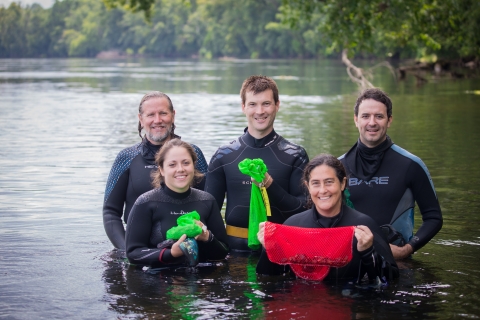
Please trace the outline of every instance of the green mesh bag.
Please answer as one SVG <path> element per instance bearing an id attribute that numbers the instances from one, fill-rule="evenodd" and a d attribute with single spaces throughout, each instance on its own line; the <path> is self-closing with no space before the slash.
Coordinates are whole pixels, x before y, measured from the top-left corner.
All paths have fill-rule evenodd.
<path id="1" fill-rule="evenodd" d="M 252 183 L 251 195 L 249 211 L 248 241 L 248 246 L 253 250 L 257 250 L 261 248 L 261 244 L 258 240 L 257 235 L 259 228 L 259 223 L 262 222 L 267 221 L 267 210 L 264 202 L 268 203 L 268 195 L 264 189 L 263 196 L 259 187 Z M 248 175 L 260 183 L 264 180 L 267 168 L 262 159 L 251 159 L 247 158 L 240 162 L 238 166 L 240 171 L 244 174 Z M 267 200 L 263 198 L 267 196 Z"/>
<path id="2" fill-rule="evenodd" d="M 182 215 L 177 219 L 177 226 L 170 229 L 166 232 L 166 239 L 172 239 L 176 240 L 180 238 L 183 234 L 187 234 L 187 238 L 193 238 L 198 235 L 202 233 L 202 228 L 194 222 L 201 219 L 197 211 L 192 211 L 192 212 Z"/>

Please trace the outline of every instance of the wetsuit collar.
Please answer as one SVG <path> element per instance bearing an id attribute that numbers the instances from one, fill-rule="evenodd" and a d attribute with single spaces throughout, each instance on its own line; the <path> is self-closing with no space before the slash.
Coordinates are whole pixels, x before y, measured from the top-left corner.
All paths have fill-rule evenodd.
<path id="1" fill-rule="evenodd" d="M 279 136 L 276 133 L 274 129 L 273 131 L 266 136 L 260 139 L 257 139 L 250 135 L 248 131 L 248 127 L 243 131 L 245 132 L 243 136 L 242 137 L 244 141 L 248 146 L 256 148 L 262 148 L 267 146 L 274 142 Z"/>
<path id="2" fill-rule="evenodd" d="M 389 136 L 387 134 L 386 140 L 379 145 L 373 148 L 370 148 L 363 144 L 359 139 L 355 145 L 348 151 L 345 157 L 345 161 L 349 171 L 356 177 L 368 182 L 376 173 L 381 165 L 385 153 L 393 144 Z"/>
<path id="3" fill-rule="evenodd" d="M 313 217 L 317 225 L 318 225 L 324 228 L 330 228 L 334 227 L 342 220 L 344 212 L 344 205 L 343 202 L 341 208 L 340 213 L 333 217 L 326 217 L 321 215 L 316 209 L 315 205 L 312 206 Z"/>
<path id="4" fill-rule="evenodd" d="M 162 182 L 161 187 L 164 191 L 165 194 L 175 199 L 184 199 L 191 195 L 191 188 L 189 188 L 186 192 L 182 193 L 178 193 L 170 189 L 163 183 Z"/>
<path id="5" fill-rule="evenodd" d="M 142 141 L 142 155 L 144 159 L 148 162 L 152 164 L 154 164 L 155 160 L 155 156 L 156 154 L 163 145 L 164 144 L 158 145 L 156 145 L 152 144 L 144 135 L 144 137 Z M 180 140 L 180 136 L 173 134 L 170 139 L 179 138 Z"/>

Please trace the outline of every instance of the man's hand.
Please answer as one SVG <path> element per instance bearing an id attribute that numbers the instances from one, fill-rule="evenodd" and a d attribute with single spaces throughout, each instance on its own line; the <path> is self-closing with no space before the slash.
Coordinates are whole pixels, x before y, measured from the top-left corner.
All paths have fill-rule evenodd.
<path id="1" fill-rule="evenodd" d="M 393 256 L 395 260 L 399 260 L 404 259 L 410 256 L 414 251 L 411 245 L 409 244 L 407 244 L 402 247 L 390 244 L 390 246 Z"/>

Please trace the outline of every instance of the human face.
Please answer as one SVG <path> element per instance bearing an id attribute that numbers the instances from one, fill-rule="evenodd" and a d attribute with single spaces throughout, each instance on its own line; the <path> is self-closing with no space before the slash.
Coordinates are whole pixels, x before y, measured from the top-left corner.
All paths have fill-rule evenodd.
<path id="1" fill-rule="evenodd" d="M 255 94 L 251 91 L 247 91 L 245 97 L 245 102 L 242 106 L 242 112 L 246 115 L 248 123 L 248 131 L 254 138 L 259 139 L 264 137 L 270 133 L 273 129 L 273 124 L 280 105 L 279 101 L 275 104 L 272 90 L 269 89 L 262 92 Z"/>
<path id="2" fill-rule="evenodd" d="M 194 165 L 193 160 L 189 152 L 184 147 L 173 147 L 166 153 L 164 161 L 163 167 L 160 167 L 160 174 L 164 177 L 164 181 L 167 187 L 175 192 L 182 193 L 187 192 L 194 177 Z"/>
<path id="3" fill-rule="evenodd" d="M 392 121 L 392 117 L 388 118 L 387 115 L 387 107 L 382 103 L 372 99 L 367 99 L 362 101 L 358 108 L 358 116 L 354 116 L 355 124 L 359 131 L 361 142 L 370 148 L 374 148 L 386 140 L 387 129 L 389 128 Z"/>
<path id="4" fill-rule="evenodd" d="M 312 200 L 317 210 L 317 212 L 326 217 L 332 217 L 337 215 L 341 211 L 342 197 L 342 193 L 345 188 L 346 183 L 346 179 L 345 177 L 341 183 L 337 177 L 335 169 L 327 165 L 323 164 L 314 168 L 311 172 L 307 186 Z"/>
<path id="5" fill-rule="evenodd" d="M 168 100 L 163 97 L 158 98 L 153 98 L 144 102 L 142 106 L 142 113 L 138 113 L 138 117 L 140 122 L 145 131 L 147 139 L 153 144 L 158 145 L 162 144 L 169 136 L 172 130 L 172 125 L 174 121 L 175 111 L 171 112 Z"/>

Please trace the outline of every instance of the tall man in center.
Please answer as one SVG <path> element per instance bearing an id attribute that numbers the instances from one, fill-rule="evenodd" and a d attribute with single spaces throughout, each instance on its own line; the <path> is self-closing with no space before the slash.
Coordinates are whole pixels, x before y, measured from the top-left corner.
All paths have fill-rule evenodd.
<path id="1" fill-rule="evenodd" d="M 304 210 L 304 206 L 306 198 L 304 188 L 301 182 L 304 167 L 309 161 L 308 156 L 304 148 L 288 141 L 275 132 L 273 128 L 275 117 L 280 107 L 278 88 L 274 80 L 265 76 L 251 76 L 244 81 L 240 93 L 242 104 L 242 112 L 246 115 L 248 126 L 240 137 L 219 148 L 213 156 L 209 164 L 205 190 L 214 196 L 221 209 L 226 195 L 227 201 L 225 215 L 226 227 L 230 249 L 236 251 L 250 251 L 247 240 L 248 236 L 249 210 L 251 190 L 251 181 L 250 177 L 239 172 L 238 163 L 247 158 L 254 159 L 259 158 L 263 160 L 267 167 L 268 171 L 262 182 L 266 188 L 270 202 L 271 214 L 267 219 L 272 222 L 282 223 L 289 217 Z"/>

